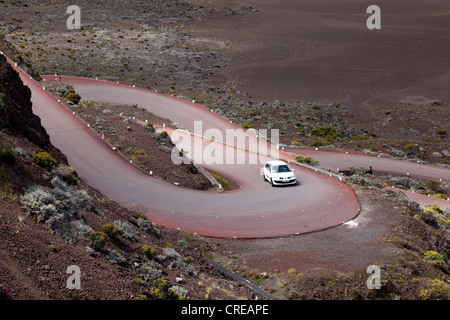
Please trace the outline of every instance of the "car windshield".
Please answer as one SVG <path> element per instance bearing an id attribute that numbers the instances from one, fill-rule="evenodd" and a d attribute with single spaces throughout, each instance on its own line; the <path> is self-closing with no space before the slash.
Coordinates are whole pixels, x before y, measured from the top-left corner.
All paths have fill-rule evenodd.
<path id="1" fill-rule="evenodd" d="M 277 166 L 273 166 L 272 168 L 272 172 L 275 173 L 291 172 L 290 168 L 286 165 L 281 165 Z"/>

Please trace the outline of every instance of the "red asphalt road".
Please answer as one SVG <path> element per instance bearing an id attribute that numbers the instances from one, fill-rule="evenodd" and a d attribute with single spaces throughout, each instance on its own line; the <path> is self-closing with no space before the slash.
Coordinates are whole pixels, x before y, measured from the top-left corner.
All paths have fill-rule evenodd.
<path id="1" fill-rule="evenodd" d="M 345 184 L 337 180 L 311 171 L 294 165 L 299 182 L 295 187 L 272 188 L 269 183 L 264 183 L 260 172 L 263 162 L 269 158 L 262 156 L 256 164 L 236 164 L 232 165 L 208 164 L 204 166 L 232 179 L 241 185 L 241 190 L 220 193 L 190 190 L 160 181 L 132 165 L 116 152 L 83 123 L 26 75 L 20 72 L 23 81 L 32 91 L 33 110 L 41 119 L 43 125 L 50 135 L 52 143 L 62 151 L 84 181 L 119 203 L 127 207 L 145 207 L 150 220 L 157 224 L 211 237 L 248 238 L 276 237 L 317 231 L 333 227 L 353 219 L 360 212 L 360 206 L 353 191 Z M 193 130 L 193 121 L 201 119 L 203 129 L 217 128 L 221 130 L 236 129 L 236 126 L 203 107 L 185 101 L 149 91 L 118 84 L 88 79 L 62 77 L 63 81 L 74 86 L 76 90 L 83 98 L 116 103 L 135 103 L 159 116 L 166 117 L 181 124 L 188 130 Z M 241 153 L 248 155 L 247 151 L 221 146 L 225 149 L 233 149 L 236 157 Z M 202 144 L 202 152 L 212 144 L 219 144 L 209 141 Z M 290 158 L 283 153 L 283 157 Z"/>
<path id="2" fill-rule="evenodd" d="M 272 188 L 269 183 L 263 183 L 260 173 L 261 164 L 211 165 L 206 167 L 233 179 L 241 185 L 241 189 L 231 192 L 210 192 L 190 190 L 160 181 L 132 165 L 116 152 L 67 109 L 58 102 L 25 74 L 20 73 L 23 81 L 32 91 L 33 110 L 41 119 L 43 125 L 50 135 L 52 143 L 63 152 L 84 181 L 119 203 L 129 208 L 138 206 L 146 208 L 148 218 L 157 224 L 211 237 L 244 238 L 276 237 L 322 230 L 339 225 L 352 219 L 359 213 L 360 207 L 355 195 L 349 187 L 337 180 L 297 167 L 296 172 L 301 182 L 296 186 L 284 188 Z M 188 129 L 192 129 L 193 120 L 203 120 L 203 128 L 236 129 L 234 125 L 200 106 L 181 100 L 144 90 L 118 84 L 81 79 L 71 80 L 63 77 L 63 81 L 73 85 L 83 98 L 94 99 L 119 103 L 135 103 L 158 115 L 170 118 Z M 246 151 L 236 149 L 236 155 Z M 206 148 L 209 143 L 204 143 L 201 148 Z"/>
<path id="3" fill-rule="evenodd" d="M 408 174 L 413 176 L 430 179 L 439 180 L 450 182 L 450 169 L 445 168 L 432 165 L 426 165 L 410 161 L 406 161 L 384 157 L 369 156 L 364 154 L 358 153 L 333 152 L 319 151 L 308 149 L 286 149 L 287 152 L 309 156 L 320 161 L 320 166 L 335 169 L 346 169 L 351 166 L 369 168 L 371 165 L 374 171 L 380 171 L 390 173 L 406 175 Z"/>
<path id="4" fill-rule="evenodd" d="M 437 204 L 440 208 L 444 210 L 446 209 L 450 209 L 450 201 L 437 198 L 436 198 L 429 196 L 416 193 L 414 193 L 397 188 L 393 187 L 388 187 L 385 189 L 390 189 L 399 192 L 403 192 L 410 200 L 418 203 L 421 207 L 425 208 L 430 205 Z"/>

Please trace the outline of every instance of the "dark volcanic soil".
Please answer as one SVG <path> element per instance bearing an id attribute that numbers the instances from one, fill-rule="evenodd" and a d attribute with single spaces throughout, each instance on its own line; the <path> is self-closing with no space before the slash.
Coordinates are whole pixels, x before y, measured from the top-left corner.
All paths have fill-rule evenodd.
<path id="1" fill-rule="evenodd" d="M 242 90 L 259 99 L 302 99 L 321 102 L 340 102 L 351 107 L 355 113 L 367 114 L 368 109 L 376 109 L 387 103 L 394 102 L 408 95 L 422 95 L 447 100 L 450 96 L 448 84 L 450 79 L 447 54 L 450 48 L 449 38 L 450 22 L 447 2 L 442 0 L 420 1 L 378 1 L 377 5 L 381 8 L 381 30 L 369 30 L 366 26 L 366 21 L 370 15 L 365 13 L 372 1 L 299 1 L 295 0 L 261 1 L 250 0 L 244 3 L 258 10 L 257 14 L 219 18 L 195 25 L 195 30 L 205 36 L 232 42 L 231 62 L 228 67 L 215 73 L 217 82 L 225 81 L 242 83 Z M 229 7 L 239 7 L 242 3 L 226 1 Z"/>

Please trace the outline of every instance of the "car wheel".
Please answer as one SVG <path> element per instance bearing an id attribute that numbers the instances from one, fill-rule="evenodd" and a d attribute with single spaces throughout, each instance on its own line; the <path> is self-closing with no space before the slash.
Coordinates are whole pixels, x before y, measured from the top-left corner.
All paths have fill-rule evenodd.
<path id="1" fill-rule="evenodd" d="M 265 183 L 266 179 L 265 174 L 263 172 L 263 180 Z"/>
<path id="2" fill-rule="evenodd" d="M 273 181 L 273 179 L 271 179 L 271 182 L 270 180 L 272 187 L 275 187 L 275 185 Z"/>

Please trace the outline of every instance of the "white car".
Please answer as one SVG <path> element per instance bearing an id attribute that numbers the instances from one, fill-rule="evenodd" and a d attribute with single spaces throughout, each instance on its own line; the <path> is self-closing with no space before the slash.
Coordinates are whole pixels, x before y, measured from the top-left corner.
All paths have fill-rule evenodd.
<path id="1" fill-rule="evenodd" d="M 283 185 L 292 185 L 296 184 L 296 176 L 293 171 L 285 162 L 281 161 L 269 161 L 264 165 L 263 172 L 264 181 L 268 181 L 271 182 L 272 186 Z"/>

